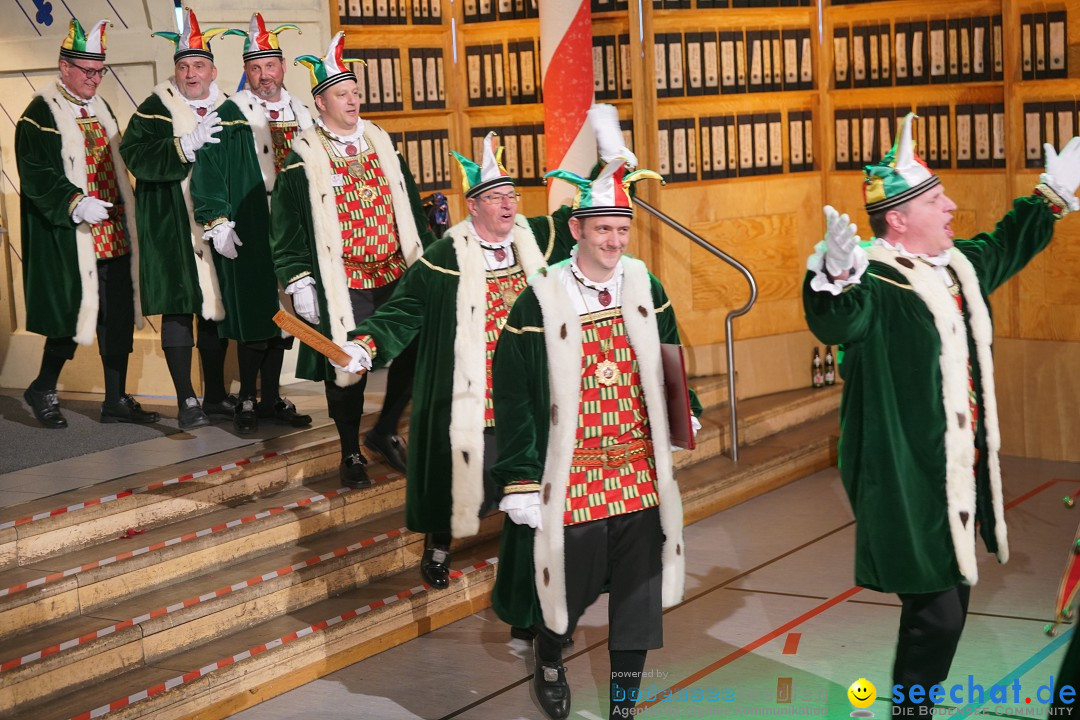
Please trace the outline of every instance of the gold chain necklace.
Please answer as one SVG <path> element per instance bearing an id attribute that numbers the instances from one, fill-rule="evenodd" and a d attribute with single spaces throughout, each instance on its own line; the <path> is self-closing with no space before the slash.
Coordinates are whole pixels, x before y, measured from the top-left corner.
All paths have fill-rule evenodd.
<path id="1" fill-rule="evenodd" d="M 485 253 L 484 257 L 485 271 L 494 279 L 496 286 L 508 313 L 518 297 L 520 293 L 515 290 L 513 280 L 511 274 L 514 264 L 509 265 L 502 270 L 502 275 L 499 274 L 499 269 L 487 268 L 487 258 Z M 508 317 L 502 317 L 497 320 L 498 329 L 501 330 L 506 323 Z M 481 240 L 481 251 L 483 254 L 484 248 L 483 243 Z M 510 281 L 504 285 L 504 280 Z"/>
<path id="2" fill-rule="evenodd" d="M 599 341 L 600 350 L 594 374 L 599 384 L 608 387 L 615 385 L 621 380 L 621 374 L 616 363 L 608 356 L 613 344 L 612 331 L 610 327 L 608 338 L 602 338 L 597 322 L 587 303 L 581 288 L 582 284 L 575 274 L 576 283 L 583 305 Z"/>

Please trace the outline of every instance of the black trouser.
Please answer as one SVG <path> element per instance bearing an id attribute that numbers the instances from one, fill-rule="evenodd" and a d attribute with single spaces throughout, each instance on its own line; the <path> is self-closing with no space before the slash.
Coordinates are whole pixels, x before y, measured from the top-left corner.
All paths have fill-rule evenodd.
<path id="1" fill-rule="evenodd" d="M 652 508 L 569 526 L 564 529 L 564 546 L 568 624 L 566 634 L 557 636 L 545 627 L 540 631 L 559 641 L 573 634 L 579 619 L 586 609 L 594 603 L 606 585 L 608 590 L 609 634 L 608 646 L 612 650 L 648 650 L 662 647 L 662 563 L 661 554 L 664 537 L 662 533 L 658 508 Z"/>
<path id="2" fill-rule="evenodd" d="M 941 592 L 922 594 L 898 594 L 902 604 L 901 616 L 893 675 L 893 685 L 902 685 L 905 702 L 895 705 L 911 711 L 894 715 L 916 715 L 920 706 L 931 708 L 935 705 L 926 696 L 932 686 L 940 683 L 947 678 L 965 622 L 970 594 L 970 586 L 962 584 Z M 911 702 L 909 691 L 912 685 L 920 685 L 923 690 L 923 701 Z"/>
<path id="3" fill-rule="evenodd" d="M 119 257 L 99 260 L 97 264 L 99 304 L 96 325 L 99 354 L 103 356 L 130 354 L 133 350 L 134 314 L 133 287 L 131 273 L 130 254 Z M 66 361 L 74 357 L 77 345 L 73 337 L 50 337 L 46 339 L 44 354 L 56 359 Z"/>
<path id="4" fill-rule="evenodd" d="M 400 417 L 411 398 L 416 356 L 415 341 L 392 362 L 387 378 L 387 385 L 383 408 L 376 426 L 379 431 L 388 428 L 396 430 Z M 342 436 L 342 451 L 345 456 L 359 451 L 358 441 L 354 449 L 351 442 L 347 442 L 345 435 L 351 435 L 353 424 L 358 429 L 363 413 L 363 400 L 368 374 L 364 373 L 357 383 L 343 388 L 329 380 L 324 383 L 329 417 L 335 421 Z M 371 290 L 349 289 L 354 324 L 358 325 L 369 317 L 379 307 L 388 300 L 397 286 L 396 282 Z M 348 425 L 348 432 L 342 434 L 342 429 Z"/>
<path id="5" fill-rule="evenodd" d="M 189 314 L 163 314 L 161 321 L 161 348 L 188 348 L 197 347 L 201 350 L 205 348 L 222 352 L 227 346 L 229 340 L 220 338 L 218 332 L 218 325 L 216 321 L 207 319 Z M 195 331 L 197 323 L 197 342 Z"/>
<path id="6" fill-rule="evenodd" d="M 126 392 L 127 359 L 133 350 L 134 306 L 130 254 L 119 257 L 97 260 L 98 288 L 98 311 L 96 319 L 96 331 L 105 384 L 105 404 L 116 404 Z M 73 337 L 47 337 L 38 374 L 30 386 L 38 392 L 49 392 L 55 390 L 64 364 L 74 356 L 77 345 Z"/>

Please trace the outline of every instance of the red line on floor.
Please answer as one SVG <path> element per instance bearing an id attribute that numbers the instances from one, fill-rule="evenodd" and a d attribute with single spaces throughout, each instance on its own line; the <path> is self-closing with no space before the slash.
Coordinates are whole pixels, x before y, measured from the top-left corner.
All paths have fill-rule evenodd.
<path id="1" fill-rule="evenodd" d="M 1019 496 L 1008 503 L 1004 507 L 1005 511 L 1016 506 L 1059 482 L 1063 480 L 1051 480 Z"/>
<path id="2" fill-rule="evenodd" d="M 799 644 L 801 637 L 801 633 L 790 633 L 786 639 L 782 654 L 789 655 L 797 654 Z"/>
<path id="3" fill-rule="evenodd" d="M 656 700 L 639 703 L 638 708 L 647 708 L 661 701 L 663 697 L 674 694 L 740 658 L 752 652 L 763 645 L 862 591 L 862 587 L 853 587 L 824 602 L 811 610 L 736 650 L 684 679 L 667 690 L 659 693 Z"/>

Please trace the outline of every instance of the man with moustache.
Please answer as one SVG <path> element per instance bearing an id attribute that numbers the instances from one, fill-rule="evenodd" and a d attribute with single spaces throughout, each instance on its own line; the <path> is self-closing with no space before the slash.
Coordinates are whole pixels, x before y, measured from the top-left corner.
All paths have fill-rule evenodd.
<path id="1" fill-rule="evenodd" d="M 977 581 L 976 534 L 1003 564 L 1009 557 L 999 456 L 1000 443 L 992 357 L 993 328 L 988 297 L 1050 243 L 1058 220 L 1080 206 L 1075 194 L 1080 182 L 1080 138 L 1073 138 L 1059 154 L 1046 144 L 1046 171 L 1030 196 L 1019 198 L 993 231 L 955 242 L 951 225 L 956 205 L 946 194 L 940 180 L 917 156 L 912 138 L 913 114 L 907 114 L 891 151 L 878 163 L 865 167 L 864 200 L 875 238 L 868 248 L 860 247 L 855 225 L 826 205 L 827 234 L 808 261 L 802 296 L 809 329 L 824 343 L 843 346 L 840 372 L 845 381 L 841 415 L 840 473 L 856 519 L 855 582 L 862 587 L 898 595 L 902 604 L 892 683 L 903 695 L 892 709 L 892 716 L 925 716 L 934 705 L 929 689 L 947 678 L 965 622 L 971 588 Z"/>
<path id="2" fill-rule="evenodd" d="M 324 58 L 305 55 L 296 60 L 311 69 L 312 93 L 319 116 L 315 124 L 293 139 L 292 150 L 276 180 L 272 196 L 270 237 L 276 273 L 299 316 L 341 345 L 350 331 L 390 297 L 407 267 L 419 259 L 426 245 L 434 240 L 413 177 L 386 132 L 374 124 L 359 118 L 359 96 L 355 74 L 344 66 L 343 54 L 344 32 L 336 33 Z M 296 374 L 302 378 L 324 381 L 329 413 L 340 436 L 342 458 L 338 473 L 344 485 L 355 489 L 371 486 L 358 439 L 366 378 L 334 369 L 326 359 L 306 346 L 300 348 Z M 412 386 L 412 364 L 399 359 L 389 369 L 385 406 L 403 406 Z M 385 456 L 397 448 L 380 448 Z"/>
<path id="3" fill-rule="evenodd" d="M 217 72 L 209 45 L 210 38 L 225 31 L 224 27 L 201 31 L 193 9 L 184 12 L 182 33 L 163 32 L 153 33 L 175 43 L 174 76 L 157 85 L 131 118 L 120 150 L 137 182 L 135 196 L 140 235 L 144 240 L 140 260 L 143 314 L 162 314 L 161 343 L 177 396 L 179 425 L 183 430 L 209 425 L 208 415 L 234 416 L 236 399 L 227 395 L 224 380 L 224 363 L 228 340 L 219 337 L 217 324 L 226 317 L 218 277 L 212 257 L 215 247 L 203 241 L 203 227 L 194 220 L 189 186 L 191 172 L 199 153 L 216 142 L 221 128 L 216 110 L 224 99 L 215 82 Z M 204 377 L 204 401 L 201 406 L 191 382 L 191 348 L 195 346 L 193 316 L 198 316 L 198 346 Z M 217 251 L 232 251 L 223 244 Z"/>
<path id="4" fill-rule="evenodd" d="M 236 340 L 240 382 L 239 403 L 233 421 L 238 433 L 254 432 L 260 417 L 293 427 L 309 426 L 312 417 L 297 412 L 293 403 L 279 396 L 279 378 L 286 349 L 292 345 L 292 337 L 284 338 L 272 319 L 278 308 L 278 287 L 269 245 L 269 203 L 274 184 L 295 135 L 313 124 L 306 106 L 290 96 L 283 84 L 285 70 L 277 33 L 298 27 L 289 23 L 269 31 L 258 11 L 252 15 L 247 33 L 231 30 L 225 33 L 246 36 L 243 57 L 247 87 L 224 102 L 217 110 L 222 130 L 217 137 L 221 142 L 202 148 L 192 174 L 191 189 L 195 220 L 204 226 L 203 240 L 219 248 L 214 259 L 226 313 L 218 328 L 220 336 Z M 257 383 L 262 401 L 255 405 Z"/>
<path id="5" fill-rule="evenodd" d="M 144 411 L 126 389 L 128 358 L 133 349 L 133 329 L 143 318 L 135 312 L 139 291 L 137 272 L 138 232 L 129 214 L 135 206 L 125 164 L 119 151 L 120 135 L 115 117 L 105 100 L 97 97 L 97 88 L 109 71 L 105 64 L 105 19 L 97 23 L 88 35 L 75 17 L 60 50 L 57 80 L 38 91 L 16 124 L 15 150 L 20 182 L 23 275 L 26 304 L 26 329 L 47 337 L 38 375 L 23 394 L 38 421 L 48 429 L 67 428 L 57 395 L 57 383 L 65 362 L 73 357 L 77 344 L 88 345 L 97 337 L 105 378 L 105 399 L 100 411 L 101 422 L 149 423 L 158 421 L 158 414 Z"/>

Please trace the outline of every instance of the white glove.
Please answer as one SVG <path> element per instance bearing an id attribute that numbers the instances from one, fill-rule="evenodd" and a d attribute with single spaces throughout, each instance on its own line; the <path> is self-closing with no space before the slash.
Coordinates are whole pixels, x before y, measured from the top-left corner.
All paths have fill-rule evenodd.
<path id="1" fill-rule="evenodd" d="M 591 107 L 587 114 L 594 130 L 599 154 L 602 161 L 608 163 L 619 157 L 624 158 L 628 167 L 637 167 L 638 161 L 633 152 L 626 146 L 622 133 L 616 108 L 608 104 L 596 104 Z"/>
<path id="2" fill-rule="evenodd" d="M 317 293 L 315 289 L 315 279 L 311 276 L 307 276 L 288 285 L 285 289 L 285 293 L 291 296 L 294 311 L 310 324 L 318 325 L 320 318 Z"/>
<path id="3" fill-rule="evenodd" d="M 500 503 L 499 509 L 507 513 L 511 521 L 520 525 L 526 525 L 537 530 L 542 530 L 542 520 L 540 496 L 539 492 L 528 492 L 524 493 L 513 493 L 505 495 Z"/>
<path id="4" fill-rule="evenodd" d="M 371 359 L 366 350 L 360 345 L 353 343 L 347 343 L 340 346 L 350 357 L 350 361 L 347 365 L 342 366 L 330 359 L 331 364 L 336 368 L 355 374 L 360 374 L 365 371 L 370 370 L 372 365 Z"/>
<path id="5" fill-rule="evenodd" d="M 1050 143 L 1044 145 L 1046 161 L 1046 172 L 1041 175 L 1041 181 L 1047 185 L 1069 205 L 1069 209 L 1074 212 L 1080 210 L 1080 201 L 1076 196 L 1077 189 L 1080 185 L 1080 137 L 1073 137 L 1058 154 Z"/>
<path id="6" fill-rule="evenodd" d="M 207 242 L 212 242 L 216 251 L 221 255 L 226 258 L 234 260 L 238 257 L 236 247 L 242 246 L 242 243 L 235 232 L 235 222 L 231 221 L 227 221 L 217 225 L 204 233 L 203 240 Z"/>
<path id="7" fill-rule="evenodd" d="M 72 213 L 72 220 L 77 224 L 83 222 L 93 225 L 101 222 L 105 220 L 109 217 L 109 208 L 113 207 L 113 204 L 88 195 L 82 198 L 76 206 Z"/>
<path id="8" fill-rule="evenodd" d="M 206 116 L 202 117 L 194 130 L 179 137 L 182 148 L 190 163 L 194 161 L 195 152 L 207 144 L 215 144 L 220 142 L 220 138 L 214 137 L 221 129 L 219 117 L 216 111 L 211 111 Z"/>
<path id="9" fill-rule="evenodd" d="M 824 209 L 826 220 L 826 230 L 825 241 L 826 245 L 825 266 L 829 275 L 835 277 L 839 276 L 853 267 L 854 263 L 854 252 L 860 241 L 855 224 L 850 222 L 848 214 L 839 214 L 832 206 L 826 205 Z"/>

